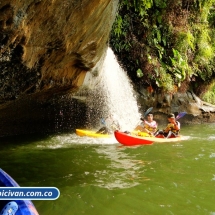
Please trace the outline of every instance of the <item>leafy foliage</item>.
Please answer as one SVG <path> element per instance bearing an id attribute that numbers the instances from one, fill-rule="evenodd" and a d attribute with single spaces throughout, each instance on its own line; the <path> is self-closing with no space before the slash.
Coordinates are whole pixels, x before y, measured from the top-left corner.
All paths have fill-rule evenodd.
<path id="1" fill-rule="evenodd" d="M 206 93 L 204 93 L 203 97 L 202 95 L 203 100 L 204 100 L 210 103 L 215 104 L 215 82 L 213 82 L 210 86 L 208 90 L 207 89 Z"/>
<path id="2" fill-rule="evenodd" d="M 215 0 L 178 0 L 174 1 L 170 0 L 120 0 L 119 11 L 112 32 L 110 44 L 117 55 L 128 72 L 133 81 L 139 85 L 152 85 L 162 89 L 168 92 L 172 92 L 176 85 L 180 88 L 181 84 L 185 82 L 191 85 L 194 90 L 196 85 L 193 80 L 193 76 L 198 77 L 199 84 L 201 80 L 208 81 L 215 76 L 215 61 L 214 57 L 215 49 Z"/>

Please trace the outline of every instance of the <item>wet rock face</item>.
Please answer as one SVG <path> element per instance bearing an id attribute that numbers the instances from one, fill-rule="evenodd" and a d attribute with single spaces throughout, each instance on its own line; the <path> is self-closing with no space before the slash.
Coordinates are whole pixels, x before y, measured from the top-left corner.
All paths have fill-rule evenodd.
<path id="1" fill-rule="evenodd" d="M 149 92 L 147 89 L 143 88 L 139 90 L 139 102 L 143 108 L 142 113 L 149 107 L 153 107 L 154 115 L 159 124 L 166 122 L 167 117 L 169 113 L 175 113 L 175 115 L 181 112 L 185 112 L 187 113 L 184 117 L 180 119 L 180 121 L 187 124 L 210 123 L 215 123 L 215 105 L 213 105 L 203 101 L 198 97 L 191 91 L 188 91 L 184 93 L 177 93 L 173 95 L 158 92 L 154 93 Z"/>
<path id="2" fill-rule="evenodd" d="M 92 71 L 106 50 L 110 32 L 115 16 L 118 0 L 84 0 L 80 1 L 76 0 L 27 0 L 23 1 L 11 0 L 0 1 L 0 112 L 4 110 L 4 116 L 7 109 L 5 106 L 9 101 L 14 103 L 21 98 L 30 99 L 25 95 L 30 95 L 31 99 L 39 98 L 36 96 L 32 98 L 31 94 L 37 94 L 43 97 L 43 103 L 46 99 L 52 99 L 55 93 L 64 95 L 69 91 L 76 90 L 83 82 L 84 77 L 87 71 Z M 18 103 L 17 109 L 23 104 Z M 11 102 L 9 105 L 11 111 Z M 5 108 L 1 108 L 2 104 Z"/>

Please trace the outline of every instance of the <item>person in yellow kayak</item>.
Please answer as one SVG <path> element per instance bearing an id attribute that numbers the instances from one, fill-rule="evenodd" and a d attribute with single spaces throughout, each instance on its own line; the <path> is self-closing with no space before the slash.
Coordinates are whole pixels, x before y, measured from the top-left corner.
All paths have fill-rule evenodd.
<path id="1" fill-rule="evenodd" d="M 166 128 L 161 131 L 157 131 L 155 134 L 155 136 L 156 136 L 160 134 L 164 135 L 164 137 L 168 138 L 172 136 L 174 136 L 175 137 L 179 135 L 180 129 L 180 122 L 177 121 L 174 114 L 172 113 L 168 115 L 168 123 Z"/>
<path id="2" fill-rule="evenodd" d="M 154 114 L 150 113 L 147 115 L 147 119 L 146 120 L 142 118 L 140 119 L 142 120 L 141 124 L 136 127 L 135 130 L 138 131 L 145 132 L 150 135 L 154 135 L 154 134 L 157 130 L 158 125 L 156 121 L 153 119 L 153 115 Z"/>
<path id="3" fill-rule="evenodd" d="M 106 120 L 102 119 L 101 122 L 103 125 L 103 127 L 99 129 L 96 133 L 99 134 L 111 134 L 116 130 L 120 130 L 120 125 L 118 121 L 117 119 L 116 121 L 116 117 L 112 114 L 108 114 L 110 115 L 105 119 Z"/>

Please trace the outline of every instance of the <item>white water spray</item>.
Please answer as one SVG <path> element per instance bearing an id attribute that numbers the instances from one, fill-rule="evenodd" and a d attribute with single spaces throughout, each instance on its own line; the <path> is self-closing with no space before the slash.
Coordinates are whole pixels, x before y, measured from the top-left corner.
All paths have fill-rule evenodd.
<path id="1" fill-rule="evenodd" d="M 95 98 L 101 100 L 101 96 L 103 101 L 102 104 L 102 108 L 100 104 L 100 108 L 104 109 L 102 110 L 103 118 L 107 117 L 110 113 L 115 115 L 116 118 L 119 122 L 121 126 L 121 130 L 131 130 L 135 128 L 141 116 L 139 112 L 137 103 L 134 92 L 133 87 L 126 73 L 120 66 L 112 50 L 108 47 L 107 51 L 102 70 L 100 73 L 100 80 L 98 85 L 95 90 L 101 95 Z"/>

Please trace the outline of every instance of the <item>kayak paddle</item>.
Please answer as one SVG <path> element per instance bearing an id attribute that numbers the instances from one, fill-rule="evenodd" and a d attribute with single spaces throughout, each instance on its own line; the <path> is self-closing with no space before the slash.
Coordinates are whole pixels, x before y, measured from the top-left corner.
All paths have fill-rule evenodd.
<path id="1" fill-rule="evenodd" d="M 148 109 L 147 110 L 144 114 L 144 118 L 152 111 L 153 107 L 151 107 Z"/>
<path id="2" fill-rule="evenodd" d="M 143 117 L 140 118 L 140 120 L 144 121 L 145 117 L 152 111 L 153 107 L 151 107 L 148 109 L 147 110 L 144 114 Z M 139 124 L 139 123 L 138 122 L 138 124 Z"/>
<path id="3" fill-rule="evenodd" d="M 104 119 L 105 118 L 101 118 L 101 124 L 106 125 L 106 123 Z"/>
<path id="4" fill-rule="evenodd" d="M 140 120 L 141 120 L 140 122 L 139 120 L 138 124 L 135 126 L 138 127 L 136 126 L 141 123 L 142 120 L 143 121 L 144 121 L 146 116 L 152 111 L 153 107 L 151 107 L 147 109 L 143 116 L 143 117 L 140 118 Z"/>
<path id="5" fill-rule="evenodd" d="M 181 118 L 187 114 L 186 112 L 181 112 L 176 116 L 176 120 L 180 119 Z"/>

